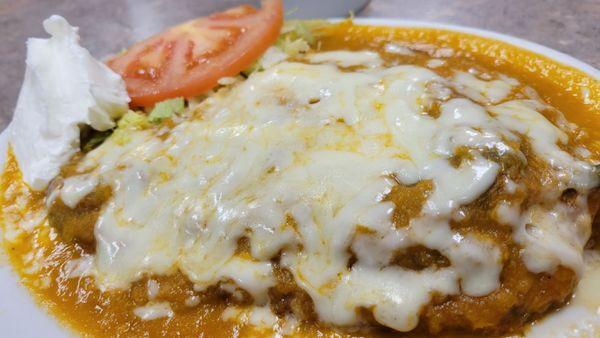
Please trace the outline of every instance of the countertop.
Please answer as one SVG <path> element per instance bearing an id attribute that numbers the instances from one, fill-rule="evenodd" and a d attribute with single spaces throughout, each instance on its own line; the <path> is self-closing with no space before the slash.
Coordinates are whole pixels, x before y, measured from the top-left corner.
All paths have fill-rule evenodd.
<path id="1" fill-rule="evenodd" d="M 45 37 L 41 22 L 52 13 L 65 16 L 70 23 L 79 27 L 83 45 L 97 57 L 102 57 L 120 50 L 133 42 L 150 35 L 179 22 L 233 6 L 239 3 L 256 3 L 258 1 L 230 0 L 52 0 L 0 0 L 0 88 L 0 129 L 4 128 L 10 120 L 23 76 L 25 56 L 25 42 L 27 37 Z M 373 0 L 357 17 L 385 17 L 440 22 L 475 27 L 512 35 L 539 43 L 571 55 L 600 69 L 600 0 L 426 0 Z"/>

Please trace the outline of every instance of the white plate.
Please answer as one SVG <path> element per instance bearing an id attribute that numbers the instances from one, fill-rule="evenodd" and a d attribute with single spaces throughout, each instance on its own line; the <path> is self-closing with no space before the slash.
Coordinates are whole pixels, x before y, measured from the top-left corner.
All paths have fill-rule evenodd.
<path id="1" fill-rule="evenodd" d="M 36 305 L 23 286 L 18 283 L 18 278 L 6 262 L 0 266 L 0 336 L 8 338 L 39 337 L 58 337 L 73 336 L 71 332 L 61 326 L 42 309 Z M 576 68 L 600 80 L 600 71 L 589 65 L 565 54 L 529 41 L 506 35 L 478 29 L 458 26 L 416 21 L 389 19 L 366 19 L 356 18 L 353 22 L 360 24 L 382 26 L 394 26 L 443 29 L 467 33 L 506 42 L 548 57 L 563 64 Z M 0 135 L 0 163 L 2 163 L 5 152 L 6 142 L 4 133 Z M 85 41 L 81 42 L 85 48 Z"/>

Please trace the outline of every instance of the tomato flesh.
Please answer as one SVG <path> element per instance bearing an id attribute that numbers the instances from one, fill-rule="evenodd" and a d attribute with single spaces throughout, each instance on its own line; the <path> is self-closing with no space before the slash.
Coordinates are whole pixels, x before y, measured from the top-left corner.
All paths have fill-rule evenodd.
<path id="1" fill-rule="evenodd" d="M 281 0 L 265 0 L 260 9 L 245 5 L 186 22 L 136 44 L 123 53 L 118 55 L 107 62 L 109 66 L 123 77 L 129 94 L 132 100 L 132 106 L 150 106 L 162 100 L 177 97 L 192 97 L 203 93 L 216 86 L 220 78 L 237 74 L 249 66 L 264 53 L 266 49 L 274 43 L 278 36 L 283 20 Z"/>

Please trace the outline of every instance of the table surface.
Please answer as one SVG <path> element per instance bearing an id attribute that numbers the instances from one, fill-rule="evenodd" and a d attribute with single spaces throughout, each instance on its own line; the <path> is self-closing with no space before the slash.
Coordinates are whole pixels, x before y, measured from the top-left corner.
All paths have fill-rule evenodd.
<path id="1" fill-rule="evenodd" d="M 79 26 L 83 44 L 98 58 L 115 52 L 142 38 L 146 37 L 176 23 L 242 3 L 257 3 L 257 1 L 231 0 L 53 0 L 0 0 L 0 81 L 0 130 L 7 125 L 14 109 L 24 70 L 26 37 L 44 37 L 41 21 L 53 13 L 63 15 L 74 25 Z M 569 54 L 600 69 L 600 0 L 377 0 L 373 0 L 357 17 L 385 17 L 440 22 L 475 27 L 512 35 L 536 42 Z"/>

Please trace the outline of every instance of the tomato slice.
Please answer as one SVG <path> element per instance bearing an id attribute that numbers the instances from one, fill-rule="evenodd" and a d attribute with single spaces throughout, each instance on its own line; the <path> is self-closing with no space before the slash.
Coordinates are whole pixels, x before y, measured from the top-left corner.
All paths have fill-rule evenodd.
<path id="1" fill-rule="evenodd" d="M 166 31 L 135 44 L 126 51 L 107 61 L 108 65 L 123 77 L 133 106 L 150 106 L 162 100 L 177 97 L 192 97 L 207 91 L 214 87 L 220 78 L 237 74 L 249 66 L 264 53 L 266 49 L 274 43 L 279 34 L 283 20 L 281 0 L 263 0 L 261 10 L 248 5 L 244 5 L 205 17 L 195 19 L 171 28 Z"/>

